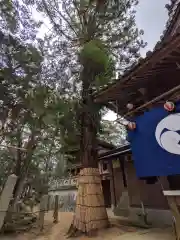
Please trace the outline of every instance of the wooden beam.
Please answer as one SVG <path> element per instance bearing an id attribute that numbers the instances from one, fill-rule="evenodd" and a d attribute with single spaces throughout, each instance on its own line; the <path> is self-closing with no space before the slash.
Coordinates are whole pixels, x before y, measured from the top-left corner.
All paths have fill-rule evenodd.
<path id="1" fill-rule="evenodd" d="M 166 92 L 157 97 L 150 101 L 131 111 L 124 115 L 124 117 L 125 117 L 129 116 L 135 113 L 140 110 L 141 110 L 146 107 L 160 100 L 165 97 L 166 97 L 171 94 L 176 92 L 176 91 L 180 90 L 180 85 L 177 86 Z"/>

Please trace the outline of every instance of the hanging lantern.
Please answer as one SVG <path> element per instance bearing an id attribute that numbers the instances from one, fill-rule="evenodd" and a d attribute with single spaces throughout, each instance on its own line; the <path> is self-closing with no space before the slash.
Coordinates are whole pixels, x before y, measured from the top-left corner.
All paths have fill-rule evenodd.
<path id="1" fill-rule="evenodd" d="M 136 123 L 134 122 L 129 122 L 128 124 L 128 128 L 129 130 L 133 130 L 136 129 Z"/>
<path id="2" fill-rule="evenodd" d="M 133 108 L 134 107 L 132 103 L 128 103 L 126 107 L 127 107 L 128 110 L 132 110 Z"/>
<path id="3" fill-rule="evenodd" d="M 172 112 L 175 108 L 175 104 L 173 102 L 167 101 L 166 102 L 164 105 L 164 109 L 169 112 Z"/>
<path id="4" fill-rule="evenodd" d="M 125 126 L 128 126 L 129 122 L 129 121 L 125 119 L 120 122 L 120 123 Z"/>

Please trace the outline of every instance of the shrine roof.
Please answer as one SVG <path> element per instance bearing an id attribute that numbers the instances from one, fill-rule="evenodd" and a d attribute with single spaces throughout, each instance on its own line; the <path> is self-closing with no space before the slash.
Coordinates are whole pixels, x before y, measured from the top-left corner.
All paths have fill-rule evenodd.
<path id="1" fill-rule="evenodd" d="M 98 151 L 100 147 L 101 149 L 101 147 L 108 150 L 111 150 L 116 148 L 116 146 L 106 141 L 99 139 L 97 140 L 98 144 Z M 70 150 L 65 153 L 71 154 L 79 152 L 79 148 L 75 148 L 75 149 Z"/>
<path id="2" fill-rule="evenodd" d="M 119 79 L 114 83 L 109 85 L 94 95 L 95 101 L 103 104 L 122 115 L 122 114 L 126 114 L 127 110 L 126 106 L 128 102 L 133 103 L 136 107 L 142 105 L 144 102 L 142 90 L 146 92 L 146 97 L 148 94 L 148 101 L 168 90 L 178 85 L 179 85 L 180 69 L 180 35 L 178 32 L 175 36 L 169 37 L 164 41 L 157 44 L 153 52 L 148 52 L 146 58 L 142 59 Z M 170 97 L 175 100 L 176 98 L 174 95 Z"/>
<path id="3" fill-rule="evenodd" d="M 110 160 L 115 159 L 123 155 L 125 155 L 131 153 L 131 148 L 129 143 L 127 144 L 125 144 L 120 146 L 115 149 L 108 151 L 99 155 L 99 160 Z"/>
<path id="4" fill-rule="evenodd" d="M 166 24 L 166 28 L 164 32 L 163 31 L 162 41 L 172 33 L 173 28 L 178 20 L 178 19 L 180 15 L 180 0 L 171 0 L 171 3 L 170 4 L 166 4 L 165 8 L 166 7 L 167 8 L 169 17 L 167 22 Z"/>

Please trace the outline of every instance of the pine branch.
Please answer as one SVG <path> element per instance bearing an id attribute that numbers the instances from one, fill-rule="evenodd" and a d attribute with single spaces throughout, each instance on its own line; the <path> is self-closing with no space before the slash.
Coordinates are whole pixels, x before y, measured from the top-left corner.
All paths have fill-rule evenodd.
<path id="1" fill-rule="evenodd" d="M 55 31 L 61 33 L 67 40 L 72 41 L 74 40 L 71 38 L 71 37 L 64 33 L 65 32 L 61 29 L 60 29 L 58 24 L 55 23 L 57 22 L 55 22 L 51 13 L 49 10 L 45 0 L 42 0 L 43 5 L 47 15 L 48 15 L 51 21 L 54 26 Z"/>
<path id="2" fill-rule="evenodd" d="M 72 22 L 71 16 L 70 16 L 66 7 L 66 4 L 64 4 L 64 9 L 70 20 L 70 21 L 71 22 L 68 21 L 66 17 L 63 15 L 59 9 L 58 4 L 56 0 L 53 0 L 55 5 L 56 5 L 56 9 L 53 10 L 56 10 L 61 17 L 66 23 L 69 27 L 74 33 L 76 36 L 77 38 L 78 36 L 78 34 L 71 24 L 72 23 L 69 23 Z"/>
<path id="3" fill-rule="evenodd" d="M 84 24 L 82 20 L 80 11 L 77 6 L 76 1 L 77 0 L 73 0 L 73 4 L 77 13 L 79 20 L 81 24 L 82 28 L 81 30 L 83 31 Z"/>

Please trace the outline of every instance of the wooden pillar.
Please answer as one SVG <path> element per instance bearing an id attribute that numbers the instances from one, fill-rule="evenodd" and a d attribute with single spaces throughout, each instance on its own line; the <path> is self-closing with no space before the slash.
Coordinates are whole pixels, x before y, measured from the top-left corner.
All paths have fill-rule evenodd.
<path id="1" fill-rule="evenodd" d="M 49 195 L 48 194 L 47 205 L 47 213 L 50 209 L 50 200 L 51 196 Z"/>
<path id="2" fill-rule="evenodd" d="M 57 195 L 55 195 L 55 199 L 54 208 L 54 215 L 53 213 L 54 221 L 52 222 L 57 223 L 58 223 L 58 209 L 59 211 L 58 207 L 59 208 L 58 204 L 59 200 L 59 196 Z"/>
<path id="3" fill-rule="evenodd" d="M 110 183 L 111 195 L 111 199 L 112 203 L 111 203 L 113 210 L 116 205 L 116 199 L 115 186 L 114 175 L 114 171 L 112 161 L 112 159 L 109 163 L 111 175 L 110 176 Z"/>
<path id="4" fill-rule="evenodd" d="M 124 156 L 124 160 L 121 156 L 119 159 L 119 160 L 122 173 L 122 176 L 124 188 L 127 188 L 127 180 L 125 172 L 125 165 L 124 161 L 126 160 Z"/>
<path id="5" fill-rule="evenodd" d="M 180 240 L 180 212 L 178 208 L 180 201 L 180 191 L 176 190 L 174 191 L 171 190 L 167 191 L 163 191 L 164 194 L 167 198 L 171 212 L 172 212 L 173 217 L 174 231 L 175 229 L 176 239 L 179 240 Z"/>

